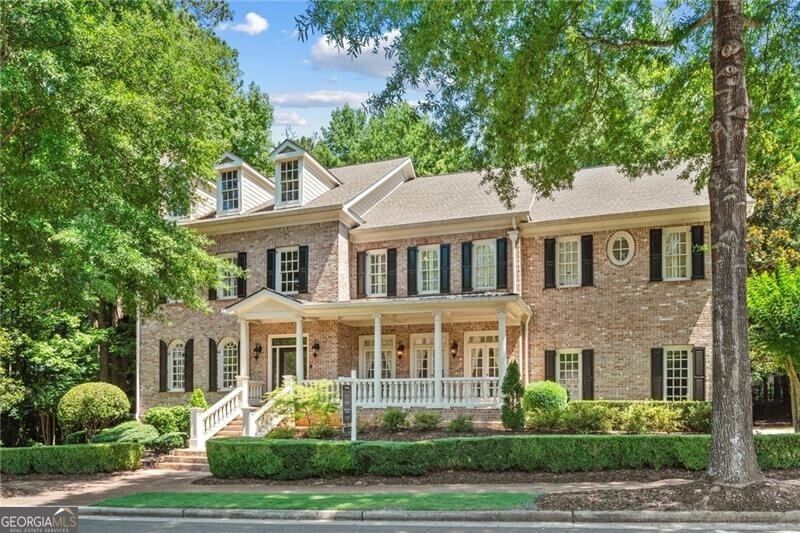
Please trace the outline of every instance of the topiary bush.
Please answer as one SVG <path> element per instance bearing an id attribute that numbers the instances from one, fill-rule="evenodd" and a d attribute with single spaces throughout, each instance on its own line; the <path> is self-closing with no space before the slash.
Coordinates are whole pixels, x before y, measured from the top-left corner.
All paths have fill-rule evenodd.
<path id="1" fill-rule="evenodd" d="M 403 428 L 407 427 L 407 421 L 408 413 L 402 409 L 396 408 L 387 408 L 384 412 L 381 418 L 380 427 L 385 430 L 391 432 L 396 432 Z"/>
<path id="2" fill-rule="evenodd" d="M 502 397 L 501 416 L 501 420 L 504 427 L 511 430 L 516 431 L 523 429 L 525 420 L 525 416 L 522 404 L 522 400 L 524 389 L 520 379 L 520 375 L 518 363 L 515 359 L 507 366 L 501 389 Z"/>
<path id="3" fill-rule="evenodd" d="M 527 385 L 524 390 L 523 397 L 523 404 L 524 410 L 528 412 L 538 410 L 557 410 L 566 408 L 568 400 L 568 392 L 564 387 L 557 383 L 550 381 L 539 381 Z"/>
<path id="4" fill-rule="evenodd" d="M 208 403 L 204 395 L 203 390 L 199 388 L 195 388 L 192 394 L 189 404 L 190 408 L 197 408 L 208 409 Z"/>
<path id="5" fill-rule="evenodd" d="M 105 429 L 98 433 L 93 439 L 93 443 L 126 442 L 134 442 L 147 445 L 159 436 L 158 432 L 153 426 L 134 421 L 128 421 L 113 427 Z"/>
<path id="6" fill-rule="evenodd" d="M 294 432 L 291 428 L 281 427 L 275 428 L 265 435 L 265 438 L 270 439 L 294 439 Z"/>
<path id="7" fill-rule="evenodd" d="M 86 433 L 86 442 L 91 442 L 94 435 L 101 429 L 113 425 L 126 417 L 130 410 L 130 404 L 128 398 L 120 388 L 110 384 L 101 382 L 91 382 L 75 386 L 65 393 L 59 402 L 57 410 L 58 420 L 63 427 L 69 430 L 83 429 Z"/>
<path id="8" fill-rule="evenodd" d="M 69 433 L 65 436 L 64 444 L 70 445 L 73 444 L 82 444 L 86 443 L 86 433 L 83 429 L 78 431 Z"/>
<path id="9" fill-rule="evenodd" d="M 438 412 L 432 411 L 416 411 L 411 416 L 410 426 L 412 430 L 421 432 L 424 431 L 430 431 L 437 428 L 441 421 L 441 416 Z"/>
<path id="10" fill-rule="evenodd" d="M 474 425 L 473 418 L 465 415 L 458 415 L 449 423 L 448 428 L 449 431 L 455 433 L 470 433 L 474 431 Z"/>
<path id="11" fill-rule="evenodd" d="M 171 432 L 156 436 L 156 437 L 148 443 L 147 448 L 156 453 L 163 454 L 168 453 L 174 449 L 180 449 L 187 448 L 189 437 L 187 433 L 181 432 Z"/>

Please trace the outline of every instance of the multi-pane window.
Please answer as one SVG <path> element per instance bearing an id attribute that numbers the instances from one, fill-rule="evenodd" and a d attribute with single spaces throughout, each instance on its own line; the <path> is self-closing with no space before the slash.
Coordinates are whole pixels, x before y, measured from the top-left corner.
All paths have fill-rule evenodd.
<path id="1" fill-rule="evenodd" d="M 690 347 L 665 347 L 664 354 L 664 369 L 665 391 L 664 399 L 668 400 L 689 400 L 689 391 Z"/>
<path id="2" fill-rule="evenodd" d="M 467 336 L 465 347 L 465 352 L 467 359 L 469 376 L 475 378 L 481 378 L 498 377 L 500 372 L 499 365 L 498 342 L 500 337 L 495 333 L 474 333 Z M 477 398 L 485 398 L 494 396 L 498 393 L 496 383 L 482 382 L 470 384 L 470 394 Z"/>
<path id="3" fill-rule="evenodd" d="M 236 298 L 238 294 L 238 278 L 234 270 L 232 269 L 226 269 L 223 273 L 223 284 L 219 291 L 218 299 L 227 299 Z M 230 262 L 232 267 L 235 266 L 236 260 L 236 256 L 228 256 L 224 258 Z"/>
<path id="4" fill-rule="evenodd" d="M 236 169 L 231 171 L 225 171 L 221 173 L 220 184 L 220 195 L 222 212 L 239 211 L 239 194 L 240 190 L 239 183 L 239 174 Z"/>
<path id="5" fill-rule="evenodd" d="M 422 294 L 439 293 L 439 245 L 419 247 L 419 265 L 418 269 L 419 283 L 419 292 Z"/>
<path id="6" fill-rule="evenodd" d="M 664 230 L 663 247 L 664 279 L 688 279 L 690 274 L 689 269 L 689 235 L 688 231 L 682 230 Z"/>
<path id="7" fill-rule="evenodd" d="M 411 376 L 418 378 L 434 378 L 435 352 L 434 336 L 431 332 L 426 334 L 412 334 L 410 339 L 411 347 Z M 448 346 L 449 346 L 447 334 L 442 333 L 442 373 L 445 377 L 448 373 Z"/>
<path id="8" fill-rule="evenodd" d="M 362 336 L 359 341 L 360 349 L 360 362 L 361 370 L 360 375 L 369 379 L 374 377 L 375 347 L 374 336 Z M 389 378 L 393 377 L 395 366 L 394 362 L 395 352 L 395 337 L 391 335 L 382 336 L 381 363 L 381 378 Z"/>
<path id="9" fill-rule="evenodd" d="M 626 231 L 618 231 L 612 235 L 607 246 L 607 251 L 609 259 L 614 265 L 621 266 L 628 264 L 632 259 L 634 251 L 634 241 L 632 235 Z"/>
<path id="10" fill-rule="evenodd" d="M 474 286 L 475 290 L 492 290 L 496 288 L 496 240 L 490 240 L 488 241 L 477 241 L 473 243 Z"/>
<path id="11" fill-rule="evenodd" d="M 282 203 L 289 202 L 295 202 L 299 200 L 299 160 L 281 162 L 280 167 L 280 199 Z"/>
<path id="12" fill-rule="evenodd" d="M 557 277 L 556 281 L 558 287 L 572 287 L 580 285 L 580 243 L 579 238 L 570 238 L 558 239 L 556 243 L 557 248 L 556 253 L 556 260 L 557 264 L 556 273 Z"/>
<path id="13" fill-rule="evenodd" d="M 219 381 L 222 389 L 231 389 L 236 387 L 236 379 L 239 373 L 239 354 L 237 341 L 230 339 L 224 339 L 220 344 L 219 352 L 220 358 L 219 371 L 221 374 Z"/>
<path id="14" fill-rule="evenodd" d="M 368 296 L 387 296 L 387 254 L 385 250 L 373 251 L 367 252 L 368 286 Z"/>
<path id="15" fill-rule="evenodd" d="M 176 340 L 169 345 L 167 366 L 168 376 L 168 387 L 170 391 L 184 391 L 185 385 L 185 345 L 183 341 Z"/>
<path id="16" fill-rule="evenodd" d="M 277 285 L 282 293 L 294 293 L 298 292 L 299 276 L 299 250 L 297 247 L 281 249 L 277 251 L 278 266 L 277 273 Z"/>
<path id="17" fill-rule="evenodd" d="M 568 391 L 570 400 L 579 400 L 581 397 L 580 350 L 559 350 L 557 353 L 557 363 L 556 376 L 557 382 L 563 386 Z"/>

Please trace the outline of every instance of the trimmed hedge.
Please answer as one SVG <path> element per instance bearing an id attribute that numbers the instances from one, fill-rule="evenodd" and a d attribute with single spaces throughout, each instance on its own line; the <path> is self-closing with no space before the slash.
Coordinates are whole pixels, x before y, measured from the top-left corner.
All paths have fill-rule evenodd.
<path id="1" fill-rule="evenodd" d="M 7 474 L 26 474 L 30 473 L 53 474 L 81 474 L 103 472 L 109 472 L 138 469 L 141 465 L 143 446 L 137 443 L 110 443 L 106 444 L 86 444 L 51 446 L 42 446 L 23 448 L 0 448 L 0 472 Z"/>
<path id="2" fill-rule="evenodd" d="M 128 421 L 111 428 L 104 429 L 93 438 L 93 443 L 132 442 L 143 444 L 147 446 L 148 444 L 159 436 L 158 432 L 153 426 L 134 421 Z"/>
<path id="3" fill-rule="evenodd" d="M 411 442 L 368 441 L 353 443 L 342 441 L 278 440 L 251 438 L 213 439 L 207 442 L 208 462 L 213 475 L 224 478 L 251 477 L 278 479 L 296 479 L 358 474 L 393 476 L 420 475 L 431 472 L 451 470 L 486 471 L 542 471 L 561 472 L 603 470 L 630 468 L 683 468 L 697 471 L 706 468 L 710 445 L 710 435 L 515 435 L 505 436 L 452 438 Z M 755 437 L 759 464 L 764 469 L 800 468 L 800 434 L 760 435 Z"/>

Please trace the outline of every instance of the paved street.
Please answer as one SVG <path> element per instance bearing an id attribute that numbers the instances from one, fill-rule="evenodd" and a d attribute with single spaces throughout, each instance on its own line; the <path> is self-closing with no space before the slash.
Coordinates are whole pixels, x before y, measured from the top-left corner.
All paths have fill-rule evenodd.
<path id="1" fill-rule="evenodd" d="M 723 532 L 751 531 L 796 532 L 800 528 L 798 524 L 665 524 L 650 526 L 643 524 L 581 524 L 577 525 L 564 523 L 494 523 L 490 524 L 419 522 L 350 522 L 346 521 L 326 522 L 295 521 L 231 520 L 171 519 L 145 518 L 82 517 L 79 524 L 81 533 L 147 533 L 151 532 L 188 533 L 204 533 L 283 532 L 296 533 L 318 531 L 337 533 L 368 532 L 382 532 L 386 531 L 414 533 L 434 532 L 463 532 L 467 533 L 490 532 L 566 531 L 619 532 L 641 531 L 648 532 L 708 531 Z"/>

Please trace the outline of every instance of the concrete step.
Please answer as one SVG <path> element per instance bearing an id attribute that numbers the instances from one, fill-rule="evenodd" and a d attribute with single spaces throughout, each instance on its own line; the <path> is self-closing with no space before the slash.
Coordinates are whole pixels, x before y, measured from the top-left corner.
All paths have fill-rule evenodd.
<path id="1" fill-rule="evenodd" d="M 203 450 L 179 449 L 174 449 L 169 455 L 169 457 L 197 457 L 206 458 L 206 452 Z"/>
<path id="2" fill-rule="evenodd" d="M 161 470 L 184 471 L 210 472 L 209 468 L 207 464 L 182 463 L 162 462 L 156 464 L 155 468 Z"/>

